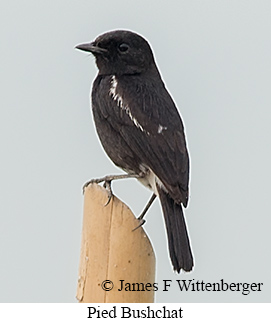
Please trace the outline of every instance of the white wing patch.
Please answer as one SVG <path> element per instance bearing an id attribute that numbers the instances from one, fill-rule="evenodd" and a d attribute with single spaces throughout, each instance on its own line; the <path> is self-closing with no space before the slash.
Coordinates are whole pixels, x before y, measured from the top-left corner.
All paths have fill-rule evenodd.
<path id="1" fill-rule="evenodd" d="M 161 134 L 163 130 L 167 130 L 167 127 L 165 126 L 161 126 L 163 125 L 159 124 L 158 129 L 158 134 Z"/>
<path id="2" fill-rule="evenodd" d="M 143 127 L 141 125 L 132 114 L 130 109 L 128 105 L 125 105 L 124 101 L 121 95 L 117 93 L 117 87 L 118 83 L 116 78 L 114 74 L 111 79 L 111 86 L 109 90 L 109 94 L 121 109 L 124 110 L 133 122 L 137 128 L 138 128 L 143 132 L 147 133 L 149 136 L 149 132 L 145 131 Z"/>

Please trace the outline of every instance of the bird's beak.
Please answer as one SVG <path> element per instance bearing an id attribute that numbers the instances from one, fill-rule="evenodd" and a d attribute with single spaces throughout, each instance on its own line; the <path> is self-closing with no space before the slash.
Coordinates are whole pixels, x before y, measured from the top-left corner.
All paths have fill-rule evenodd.
<path id="1" fill-rule="evenodd" d="M 75 46 L 75 48 L 81 50 L 93 53 L 94 54 L 103 54 L 107 52 L 107 50 L 103 48 L 96 46 L 95 42 L 91 42 L 91 43 L 80 44 L 80 45 Z"/>

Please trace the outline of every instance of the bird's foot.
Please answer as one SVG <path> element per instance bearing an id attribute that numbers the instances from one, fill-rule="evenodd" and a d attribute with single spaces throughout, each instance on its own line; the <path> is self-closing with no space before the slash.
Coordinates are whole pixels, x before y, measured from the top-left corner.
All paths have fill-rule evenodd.
<path id="1" fill-rule="evenodd" d="M 110 202 L 113 196 L 113 194 L 111 186 L 111 181 L 113 180 L 107 180 L 109 181 L 104 181 L 103 187 L 107 190 L 108 194 L 108 199 L 104 206 L 107 206 Z"/>
<path id="2" fill-rule="evenodd" d="M 84 192 L 88 185 L 89 186 L 90 184 L 94 184 L 94 183 L 98 184 L 104 182 L 104 188 L 105 186 L 106 181 L 107 183 L 112 181 L 112 179 L 113 181 L 112 176 L 105 176 L 105 177 L 94 179 L 92 179 L 86 182 L 83 186 L 83 194 Z"/>
<path id="3" fill-rule="evenodd" d="M 104 182 L 103 187 L 107 190 L 108 194 L 108 199 L 104 206 L 107 206 L 110 202 L 113 196 L 112 188 L 111 187 L 111 183 L 113 179 L 117 179 L 114 177 L 118 176 L 111 175 L 113 176 L 106 176 L 102 178 L 94 179 L 92 179 L 86 182 L 83 186 L 83 194 L 85 190 L 90 184 L 94 184 L 94 183 L 98 184 Z"/>
<path id="4" fill-rule="evenodd" d="M 141 174 L 130 174 L 112 175 L 108 175 L 101 178 L 96 179 L 92 179 L 86 182 L 83 186 L 83 194 L 88 185 L 95 183 L 98 184 L 104 182 L 103 186 L 108 192 L 108 200 L 106 204 L 104 205 L 106 206 L 109 204 L 113 196 L 112 188 L 111 187 L 111 183 L 113 180 L 129 178 L 138 178 L 143 177 L 143 174 L 139 173 Z"/>
<path id="5" fill-rule="evenodd" d="M 132 231 L 132 232 L 136 230 L 142 226 L 143 226 L 146 221 L 146 220 L 138 218 L 136 219 L 140 222 L 139 223 Z"/>
<path id="6" fill-rule="evenodd" d="M 86 182 L 83 186 L 83 193 L 84 191 L 88 185 L 95 183 L 98 184 L 102 182 L 106 183 L 111 182 L 114 180 L 120 179 L 131 178 L 139 178 L 143 176 L 143 174 L 123 174 L 119 175 L 108 175 L 101 178 L 96 179 L 92 179 Z"/>

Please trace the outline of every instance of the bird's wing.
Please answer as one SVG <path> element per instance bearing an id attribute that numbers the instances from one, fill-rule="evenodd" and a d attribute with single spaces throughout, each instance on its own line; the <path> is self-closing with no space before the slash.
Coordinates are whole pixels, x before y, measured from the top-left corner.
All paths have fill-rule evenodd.
<path id="1" fill-rule="evenodd" d="M 105 96 L 99 108 L 113 129 L 120 133 L 122 137 L 133 152 L 146 167 L 150 168 L 163 184 L 175 201 L 186 206 L 188 201 L 189 164 L 189 160 L 182 121 L 174 103 L 164 86 L 162 82 L 157 84 L 150 83 L 139 83 L 130 78 L 127 83 L 119 81 L 116 91 Z"/>

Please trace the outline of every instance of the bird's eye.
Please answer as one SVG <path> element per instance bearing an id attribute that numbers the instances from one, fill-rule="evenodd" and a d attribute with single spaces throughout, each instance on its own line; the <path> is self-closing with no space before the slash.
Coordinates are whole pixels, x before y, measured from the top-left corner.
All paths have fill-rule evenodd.
<path id="1" fill-rule="evenodd" d="M 119 51 L 123 53 L 128 51 L 129 49 L 129 45 L 125 43 L 123 43 L 119 45 Z"/>

